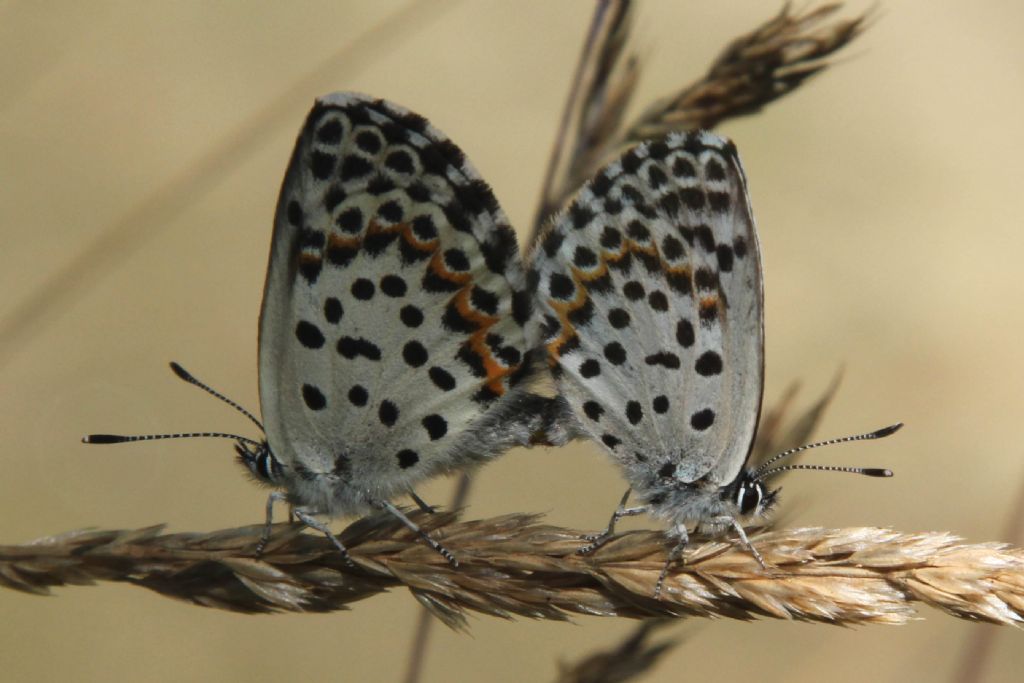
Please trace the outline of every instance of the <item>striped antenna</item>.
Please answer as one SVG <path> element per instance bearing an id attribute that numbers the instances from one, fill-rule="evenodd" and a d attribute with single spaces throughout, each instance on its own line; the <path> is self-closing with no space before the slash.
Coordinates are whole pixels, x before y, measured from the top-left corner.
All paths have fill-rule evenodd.
<path id="1" fill-rule="evenodd" d="M 240 405 L 214 389 L 197 379 L 176 362 L 172 361 L 169 365 L 172 370 L 180 379 L 201 389 L 230 406 L 242 414 L 255 424 L 260 430 L 265 432 L 263 425 L 252 413 Z"/>
<path id="2" fill-rule="evenodd" d="M 803 451 L 826 446 L 857 441 L 879 439 L 892 435 L 902 427 L 904 423 L 897 423 L 871 432 L 817 442 L 784 451 L 768 459 L 751 473 L 752 481 L 758 481 L 770 475 L 785 471 L 800 469 L 812 469 L 826 471 L 838 471 L 862 474 L 867 476 L 884 477 L 892 476 L 892 472 L 886 469 L 872 468 L 861 468 L 826 466 L 810 465 L 789 465 L 769 469 L 771 465 L 782 459 Z"/>
<path id="3" fill-rule="evenodd" d="M 224 438 L 231 439 L 240 444 L 247 444 L 259 450 L 264 448 L 263 443 L 240 435 L 218 432 L 191 432 L 185 433 L 135 435 L 93 434 L 84 436 L 81 442 L 92 444 L 108 444 L 170 439 L 193 438 Z M 170 367 L 174 374 L 182 380 L 199 388 L 232 407 L 253 422 L 261 431 L 265 431 L 262 424 L 252 413 L 224 395 L 197 379 L 177 363 L 172 361 Z"/>
<path id="4" fill-rule="evenodd" d="M 262 447 L 262 443 L 239 435 L 216 432 L 192 432 L 188 433 L 158 434 L 138 435 L 96 434 L 87 435 L 81 439 L 83 443 L 94 444 L 113 444 L 168 439 L 193 438 L 226 438 L 258 448 Z"/>

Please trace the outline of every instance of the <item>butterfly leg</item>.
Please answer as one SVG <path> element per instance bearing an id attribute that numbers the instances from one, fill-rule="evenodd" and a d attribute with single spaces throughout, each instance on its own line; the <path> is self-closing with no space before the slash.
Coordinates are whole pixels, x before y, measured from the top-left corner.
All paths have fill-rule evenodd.
<path id="1" fill-rule="evenodd" d="M 750 552 L 760 565 L 763 570 L 768 568 L 762 556 L 752 544 L 746 535 L 745 531 L 739 521 L 730 516 L 721 516 L 712 521 L 726 527 L 731 526 L 737 533 L 746 549 Z"/>
<path id="2" fill-rule="evenodd" d="M 339 539 L 335 536 L 326 523 L 317 519 L 301 508 L 294 508 L 293 512 L 300 522 L 309 527 L 324 534 L 327 538 L 340 552 L 345 562 L 352 566 L 355 566 L 346 548 Z"/>
<path id="3" fill-rule="evenodd" d="M 614 511 L 607 527 L 603 532 L 584 536 L 583 539 L 591 542 L 577 551 L 580 554 L 588 554 L 596 550 L 609 540 L 613 536 L 615 526 L 619 520 L 624 517 L 636 516 L 647 512 L 647 506 L 639 506 L 626 509 L 625 505 L 631 493 L 631 487 L 625 492 L 620 501 L 618 508 Z"/>
<path id="4" fill-rule="evenodd" d="M 286 494 L 280 491 L 274 491 L 269 495 L 266 503 L 265 522 L 264 530 L 256 547 L 256 554 L 261 555 L 269 542 L 272 531 L 273 517 L 273 507 L 275 503 L 286 500 Z M 288 516 L 291 517 L 291 509 Z"/>
<path id="5" fill-rule="evenodd" d="M 429 514 L 433 514 L 436 512 L 436 508 L 428 504 L 424 501 L 410 488 L 409 494 L 421 511 Z"/>
<path id="6" fill-rule="evenodd" d="M 660 573 L 655 587 L 654 598 L 658 599 L 668 572 L 671 565 L 679 560 L 688 543 L 688 532 L 685 525 L 679 523 L 671 535 L 678 540 L 669 553 L 667 560 Z"/>
<path id="7" fill-rule="evenodd" d="M 396 507 L 389 502 L 385 501 L 373 501 L 373 504 L 380 509 L 385 510 L 400 520 L 404 525 L 417 534 L 434 550 L 447 560 L 450 565 L 454 568 L 458 568 L 458 562 L 454 556 L 449 550 L 433 539 Z"/>

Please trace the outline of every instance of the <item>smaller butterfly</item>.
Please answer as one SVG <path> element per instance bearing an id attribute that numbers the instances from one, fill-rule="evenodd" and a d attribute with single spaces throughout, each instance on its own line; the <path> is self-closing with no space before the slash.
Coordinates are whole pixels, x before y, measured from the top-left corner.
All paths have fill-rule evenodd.
<path id="1" fill-rule="evenodd" d="M 514 234 L 491 191 L 455 144 L 420 116 L 389 102 L 357 94 L 337 93 L 318 100 L 301 131 L 281 189 L 275 220 L 259 327 L 260 402 L 264 423 L 172 363 L 176 375 L 234 406 L 266 433 L 261 441 L 221 432 L 146 436 L 90 435 L 85 442 L 106 443 L 197 436 L 233 438 L 240 461 L 258 480 L 275 488 L 267 504 L 267 529 L 260 550 L 269 536 L 273 502 L 286 499 L 301 522 L 325 534 L 347 558 L 347 549 L 318 516 L 341 516 L 377 509 L 390 512 L 454 565 L 456 559 L 389 501 L 405 493 L 427 510 L 412 488 L 432 476 L 463 470 L 490 460 L 514 446 L 559 440 L 555 401 L 529 393 L 525 387 L 530 365 L 527 352 L 538 344 L 527 335 L 533 308 Z"/>
<path id="2" fill-rule="evenodd" d="M 630 486 L 608 527 L 583 552 L 593 551 L 610 537 L 618 518 L 646 513 L 668 521 L 674 545 L 654 590 L 658 596 L 671 563 L 680 558 L 689 538 L 688 526 L 719 534 L 733 528 L 759 563 L 764 561 L 748 540 L 740 521 L 768 513 L 778 494 L 765 486 L 766 478 L 793 469 L 819 469 L 891 477 L 890 470 L 796 465 L 772 467 L 780 458 L 826 443 L 883 438 L 902 425 L 787 451 L 756 467 L 747 465 L 755 437 L 763 393 L 763 297 L 761 256 L 742 168 L 733 143 L 707 132 L 694 132 L 640 144 L 604 168 L 580 190 L 571 205 L 555 219 L 534 250 L 531 267 L 548 358 L 559 392 L 568 403 L 580 430 L 599 442 L 621 467 Z M 631 491 L 639 497 L 641 506 L 625 507 Z"/>

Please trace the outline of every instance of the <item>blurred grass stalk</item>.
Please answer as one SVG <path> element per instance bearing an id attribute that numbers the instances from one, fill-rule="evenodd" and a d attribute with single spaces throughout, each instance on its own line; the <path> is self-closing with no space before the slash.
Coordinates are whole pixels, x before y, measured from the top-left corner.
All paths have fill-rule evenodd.
<path id="1" fill-rule="evenodd" d="M 558 677 L 555 683 L 623 683 L 637 678 L 649 672 L 656 663 L 680 643 L 681 639 L 670 639 L 654 642 L 653 638 L 656 633 L 673 622 L 667 619 L 653 619 L 643 621 L 615 645 L 611 647 L 597 650 L 573 663 L 560 663 Z"/>

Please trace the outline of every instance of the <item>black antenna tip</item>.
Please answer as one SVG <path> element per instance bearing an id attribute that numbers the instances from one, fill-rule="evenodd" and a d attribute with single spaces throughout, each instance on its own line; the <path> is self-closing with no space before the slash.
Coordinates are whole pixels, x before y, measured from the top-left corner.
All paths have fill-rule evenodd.
<path id="1" fill-rule="evenodd" d="M 860 472 L 866 476 L 877 477 L 893 477 L 893 473 L 890 469 L 877 468 L 865 468 Z"/>
<path id="2" fill-rule="evenodd" d="M 177 377 L 187 382 L 194 382 L 194 379 L 191 374 L 186 371 L 181 365 L 173 361 L 169 363 L 171 369 Z"/>
<path id="3" fill-rule="evenodd" d="M 871 433 L 870 438 L 883 438 L 891 435 L 900 430 L 905 424 L 901 422 L 890 426 L 883 428 Z"/>
<path id="4" fill-rule="evenodd" d="M 95 444 L 106 444 L 121 443 L 131 440 L 126 437 L 118 435 L 108 434 L 92 434 L 82 437 L 82 443 Z"/>

